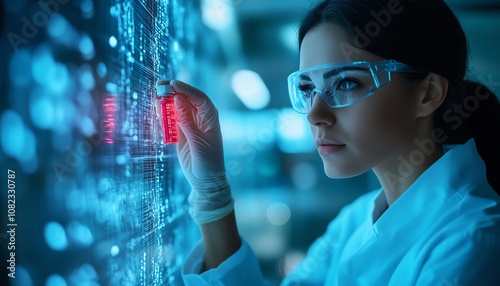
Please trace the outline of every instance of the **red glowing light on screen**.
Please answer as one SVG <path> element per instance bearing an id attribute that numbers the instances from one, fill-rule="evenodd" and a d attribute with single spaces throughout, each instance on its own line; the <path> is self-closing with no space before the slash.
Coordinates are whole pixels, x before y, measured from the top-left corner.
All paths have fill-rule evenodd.
<path id="1" fill-rule="evenodd" d="M 103 114 L 104 120 L 103 118 L 104 136 L 104 142 L 108 144 L 114 144 L 114 137 L 116 126 L 116 117 L 118 101 L 116 96 L 110 96 L 105 98 L 105 102 L 103 104 Z"/>

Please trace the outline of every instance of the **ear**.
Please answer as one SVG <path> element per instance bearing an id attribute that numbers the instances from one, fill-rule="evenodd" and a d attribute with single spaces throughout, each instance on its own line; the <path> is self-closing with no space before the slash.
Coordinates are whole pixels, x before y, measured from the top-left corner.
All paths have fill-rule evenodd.
<path id="1" fill-rule="evenodd" d="M 432 114 L 445 100 L 448 89 L 448 80 L 442 76 L 434 73 L 429 73 L 422 83 L 419 93 L 417 97 L 417 117 L 426 117 Z"/>

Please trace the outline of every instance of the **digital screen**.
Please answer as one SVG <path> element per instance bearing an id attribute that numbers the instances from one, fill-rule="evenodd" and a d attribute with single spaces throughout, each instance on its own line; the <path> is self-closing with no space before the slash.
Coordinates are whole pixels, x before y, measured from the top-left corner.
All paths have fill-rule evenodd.
<path id="1" fill-rule="evenodd" d="M 76 285 L 182 285 L 180 269 L 188 252 L 199 238 L 199 234 L 187 211 L 188 186 L 177 161 L 176 146 L 163 144 L 160 122 L 154 110 L 155 82 L 160 79 L 185 78 L 196 80 L 198 70 L 193 66 L 201 57 L 196 26 L 200 24 L 199 2 L 188 0 L 159 1 L 149 0 L 131 0 L 109 1 L 75 0 L 16 1 L 2 3 L 1 74 L 0 150 L 1 168 L 1 239 L 2 269 L 1 285 L 40 285 L 53 286 Z"/>

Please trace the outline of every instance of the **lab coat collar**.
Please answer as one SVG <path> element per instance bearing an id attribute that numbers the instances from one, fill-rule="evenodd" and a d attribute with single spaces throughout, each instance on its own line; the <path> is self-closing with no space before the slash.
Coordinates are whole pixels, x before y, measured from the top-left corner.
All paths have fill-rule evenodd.
<path id="1" fill-rule="evenodd" d="M 445 154 L 424 172 L 417 179 L 390 207 L 387 207 L 387 202 L 383 190 L 381 190 L 374 203 L 373 215 L 373 230 L 376 235 L 381 235 L 388 232 L 394 232 L 398 230 L 406 229 L 409 224 L 419 223 L 419 221 L 425 217 L 432 217 L 432 213 L 439 210 L 445 203 L 445 201 L 455 195 L 463 197 L 471 188 L 487 181 L 486 176 L 486 169 L 483 161 L 477 152 L 474 139 L 471 139 L 462 145 L 443 145 L 443 150 Z"/>

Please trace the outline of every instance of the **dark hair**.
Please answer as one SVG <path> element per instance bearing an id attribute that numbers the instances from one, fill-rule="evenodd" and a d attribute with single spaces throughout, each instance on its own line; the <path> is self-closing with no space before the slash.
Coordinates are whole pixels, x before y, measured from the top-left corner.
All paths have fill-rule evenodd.
<path id="1" fill-rule="evenodd" d="M 324 0 L 308 12 L 300 24 L 299 33 L 299 49 L 307 32 L 317 25 L 324 23 L 332 23 L 343 27 L 353 38 L 355 46 L 387 59 L 393 59 L 423 70 L 444 76 L 449 82 L 448 91 L 445 101 L 433 114 L 434 128 L 441 128 L 447 136 L 446 144 L 462 144 L 471 138 L 475 140 L 478 152 L 486 165 L 488 182 L 496 192 L 500 194 L 500 127 L 500 105 L 497 97 L 483 85 L 469 81 L 464 79 L 467 70 L 468 46 L 465 34 L 457 18 L 448 6 L 441 0 L 396 1 L 392 0 Z M 456 118 L 455 105 L 470 107 L 470 112 L 465 111 L 469 115 Z M 422 80 L 427 74 L 418 74 L 410 77 Z"/>

